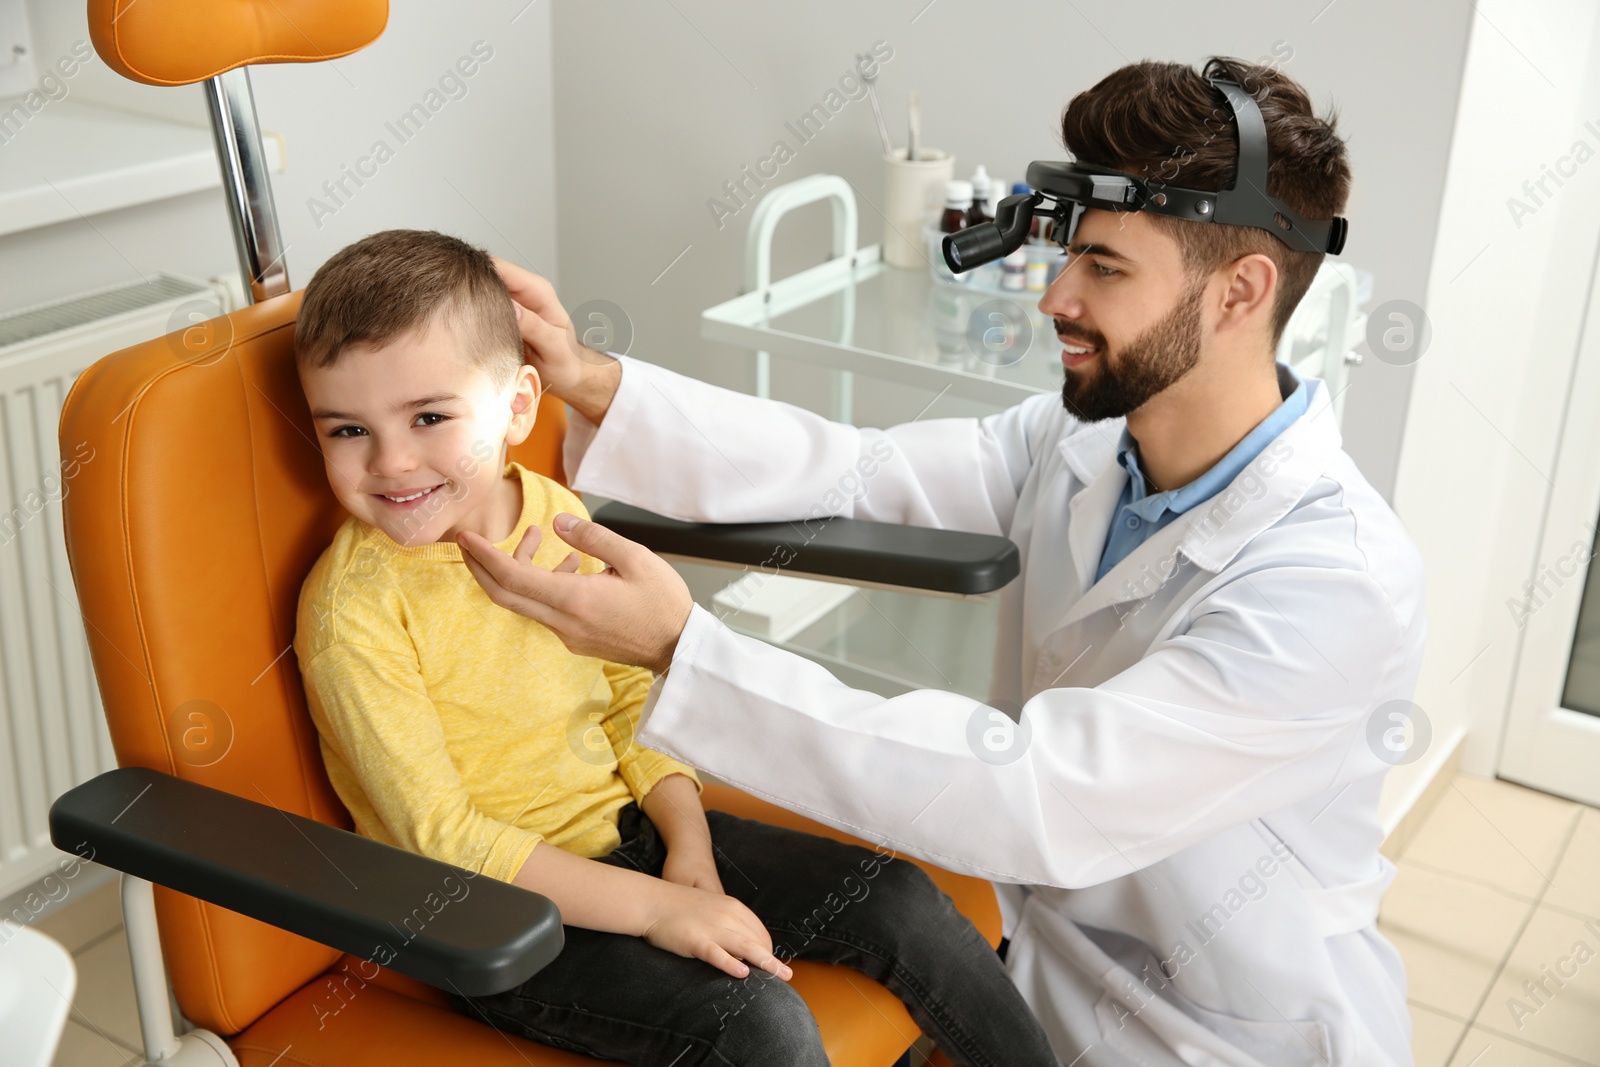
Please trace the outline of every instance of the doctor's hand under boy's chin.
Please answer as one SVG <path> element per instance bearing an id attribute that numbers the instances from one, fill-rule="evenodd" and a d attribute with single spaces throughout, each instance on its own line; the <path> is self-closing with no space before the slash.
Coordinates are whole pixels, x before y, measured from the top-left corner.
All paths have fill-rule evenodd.
<path id="1" fill-rule="evenodd" d="M 544 535 L 540 526 L 530 526 L 510 556 L 483 537 L 465 530 L 456 537 L 465 563 L 491 601 L 547 626 L 572 653 L 643 667 L 662 674 L 667 670 L 694 603 L 686 585 L 673 567 L 645 547 L 591 521 L 562 513 L 552 523 L 559 538 L 575 550 L 551 571 L 530 562 Z M 605 571 L 593 574 L 577 574 L 580 551 L 609 565 Z"/>

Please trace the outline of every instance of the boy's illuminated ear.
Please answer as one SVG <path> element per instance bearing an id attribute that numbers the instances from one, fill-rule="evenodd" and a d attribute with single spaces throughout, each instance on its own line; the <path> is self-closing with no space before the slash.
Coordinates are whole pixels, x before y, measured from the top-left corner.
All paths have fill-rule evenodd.
<path id="1" fill-rule="evenodd" d="M 537 417 L 537 412 L 542 392 L 542 382 L 536 369 L 530 364 L 522 364 L 513 381 L 513 413 L 507 434 L 507 441 L 512 445 L 520 444 L 531 432 Z M 522 382 L 531 380 L 532 394 L 523 405 L 525 394 Z"/>

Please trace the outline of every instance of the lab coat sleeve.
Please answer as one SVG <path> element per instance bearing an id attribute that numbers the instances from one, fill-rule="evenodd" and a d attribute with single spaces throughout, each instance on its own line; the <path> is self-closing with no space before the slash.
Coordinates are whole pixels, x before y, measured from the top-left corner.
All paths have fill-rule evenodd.
<path id="1" fill-rule="evenodd" d="M 1043 394 L 988 418 L 919 419 L 883 431 L 834 423 L 796 406 L 717 387 L 624 355 L 620 386 L 599 428 L 573 410 L 565 442 L 564 464 L 574 489 L 624 501 L 679 520 L 714 523 L 799 520 L 838 516 L 1002 535 L 1009 529 L 1018 496 L 1050 415 L 1061 408 L 1059 397 Z"/>
<path id="2" fill-rule="evenodd" d="M 1364 722 L 1380 703 L 1410 694 L 1382 692 L 1382 679 L 1406 676 L 1395 664 L 1417 652 L 1382 590 L 1364 573 L 1283 566 L 1225 582 L 1193 611 L 1182 631 L 1154 646 L 1144 659 L 1095 688 L 1050 688 L 1030 698 L 1021 711 L 1031 737 L 1020 759 L 998 766 L 976 756 L 992 709 L 950 692 L 921 690 L 887 699 L 845 686 L 817 664 L 732 631 L 695 606 L 671 666 L 647 700 L 643 740 L 738 787 L 840 829 L 957 871 L 1000 881 L 1078 888 L 1126 875 L 1226 829 L 1383 767 L 1365 746 Z"/>

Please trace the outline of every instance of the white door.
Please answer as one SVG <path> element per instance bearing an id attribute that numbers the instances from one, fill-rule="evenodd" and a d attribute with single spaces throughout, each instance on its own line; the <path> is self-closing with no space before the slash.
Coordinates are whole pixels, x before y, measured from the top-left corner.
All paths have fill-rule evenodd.
<path id="1" fill-rule="evenodd" d="M 1499 772 L 1502 777 L 1591 804 L 1600 804 L 1600 565 L 1595 534 L 1600 523 L 1600 300 L 1592 293 L 1578 351 L 1537 564 L 1520 595 L 1509 600 L 1506 608 L 1520 621 L 1522 640 Z"/>

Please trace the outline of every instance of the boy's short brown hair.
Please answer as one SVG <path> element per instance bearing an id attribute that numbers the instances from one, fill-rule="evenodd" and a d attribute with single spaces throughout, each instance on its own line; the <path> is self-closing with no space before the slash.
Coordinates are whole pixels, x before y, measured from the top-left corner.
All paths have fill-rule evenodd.
<path id="1" fill-rule="evenodd" d="M 1143 61 L 1122 67 L 1070 101 L 1061 119 L 1064 146 L 1081 162 L 1114 167 L 1144 179 L 1179 187 L 1215 191 L 1230 188 L 1235 180 L 1238 146 L 1237 126 L 1221 93 L 1205 80 L 1213 75 L 1235 82 L 1258 103 L 1268 136 L 1268 191 L 1306 219 L 1328 219 L 1343 211 L 1352 179 L 1343 140 L 1334 132 L 1335 113 L 1318 118 L 1303 87 L 1275 67 L 1224 57 L 1210 57 L 1201 72 L 1181 63 Z M 1280 279 L 1272 316 L 1274 346 L 1321 265 L 1324 254 L 1292 250 L 1262 228 L 1197 222 L 1149 213 L 1152 223 L 1176 240 L 1191 274 L 1201 275 L 1248 254 L 1264 253 L 1277 265 Z"/>
<path id="2" fill-rule="evenodd" d="M 415 329 L 424 328 L 442 314 L 462 341 L 468 361 L 486 371 L 496 389 L 505 388 L 523 362 L 523 344 L 509 293 L 485 251 L 458 238 L 434 231 L 395 229 L 372 234 L 336 252 L 315 273 L 306 288 L 295 330 L 296 357 L 303 366 L 318 368 L 333 365 L 347 346 L 358 344 L 382 346 Z"/>

